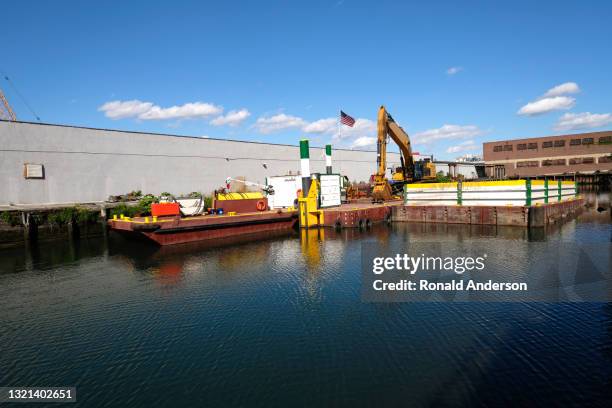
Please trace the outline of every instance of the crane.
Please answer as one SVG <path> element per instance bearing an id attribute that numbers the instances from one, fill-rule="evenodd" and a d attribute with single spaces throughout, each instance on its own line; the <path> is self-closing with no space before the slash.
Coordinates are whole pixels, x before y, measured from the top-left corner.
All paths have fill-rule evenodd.
<path id="1" fill-rule="evenodd" d="M 4 94 L 0 88 L 0 119 L 12 121 L 16 121 L 17 120 L 16 116 Z"/>
<path id="2" fill-rule="evenodd" d="M 434 180 L 436 176 L 435 165 L 429 161 L 419 162 L 415 162 L 412 153 L 411 143 L 408 135 L 395 121 L 392 116 L 388 113 L 385 107 L 381 106 L 378 113 L 377 128 L 377 172 L 374 176 L 374 184 L 372 192 L 373 201 L 378 202 L 386 201 L 399 194 L 405 183 L 419 181 L 427 181 Z M 394 170 L 392 178 L 394 182 L 391 185 L 386 177 L 387 163 L 386 152 L 389 137 L 399 146 L 400 153 L 401 166 Z"/>

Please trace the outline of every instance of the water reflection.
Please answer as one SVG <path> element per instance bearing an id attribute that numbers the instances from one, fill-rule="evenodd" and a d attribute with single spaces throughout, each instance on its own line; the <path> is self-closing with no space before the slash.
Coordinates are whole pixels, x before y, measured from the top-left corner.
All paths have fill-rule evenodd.
<path id="1" fill-rule="evenodd" d="M 0 250 L 0 384 L 75 384 L 83 406 L 200 406 L 289 405 L 326 406 L 343 402 L 356 405 L 543 405 L 604 405 L 608 401 L 612 361 L 612 310 L 609 304 L 587 303 L 561 304 L 433 304 L 372 304 L 361 302 L 360 253 L 363 242 L 378 242 L 390 250 L 434 241 L 463 251 L 480 244 L 499 252 L 511 270 L 524 270 L 535 258 L 533 241 L 610 242 L 609 201 L 598 197 L 583 215 L 541 232 L 509 227 L 426 224 L 375 225 L 372 229 L 319 230 L 163 247 L 125 240 L 115 235 L 76 241 L 45 242 L 29 247 Z M 171 396 L 158 390 L 176 390 Z"/>

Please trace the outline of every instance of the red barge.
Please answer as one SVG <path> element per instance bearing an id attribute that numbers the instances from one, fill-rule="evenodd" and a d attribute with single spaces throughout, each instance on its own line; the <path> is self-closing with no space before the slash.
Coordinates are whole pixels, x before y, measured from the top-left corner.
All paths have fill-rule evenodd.
<path id="1" fill-rule="evenodd" d="M 160 245 L 170 245 L 197 241 L 218 239 L 235 236 L 271 231 L 290 230 L 296 227 L 298 220 L 297 211 L 259 211 L 261 212 L 242 213 L 231 215 L 206 215 L 187 217 L 174 216 L 162 217 L 141 217 L 114 219 L 108 221 L 109 226 L 112 230 L 124 234 L 144 238 Z"/>

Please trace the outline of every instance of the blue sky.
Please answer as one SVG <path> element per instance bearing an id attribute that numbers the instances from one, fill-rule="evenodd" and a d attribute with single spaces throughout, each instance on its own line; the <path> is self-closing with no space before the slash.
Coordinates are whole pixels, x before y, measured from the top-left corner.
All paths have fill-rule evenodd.
<path id="1" fill-rule="evenodd" d="M 330 141 L 337 146 L 372 149 L 377 109 L 383 103 L 410 135 L 418 151 L 449 159 L 467 153 L 480 153 L 482 141 L 607 129 L 612 129 L 612 3 L 604 1 L 410 2 L 336 0 L 332 1 L 186 2 L 61 2 L 25 1 L 3 3 L 3 49 L 0 66 L 44 122 L 85 126 L 293 144 L 305 136 L 318 146 Z M 0 84 L 21 120 L 32 121 L 34 117 L 4 78 Z M 358 119 L 354 129 L 336 126 L 339 108 Z"/>

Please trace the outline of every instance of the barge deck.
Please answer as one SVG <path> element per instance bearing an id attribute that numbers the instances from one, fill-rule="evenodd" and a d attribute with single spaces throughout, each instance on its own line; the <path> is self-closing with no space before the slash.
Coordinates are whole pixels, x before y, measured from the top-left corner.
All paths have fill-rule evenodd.
<path id="1" fill-rule="evenodd" d="M 141 217 L 117 219 L 108 220 L 109 227 L 115 231 L 127 235 L 141 237 L 162 245 L 167 245 L 231 237 L 270 231 L 289 230 L 295 227 L 298 219 L 296 211 L 265 211 L 261 212 L 247 213 L 232 215 L 206 215 L 183 218 L 176 216 L 154 218 L 150 217 Z"/>

